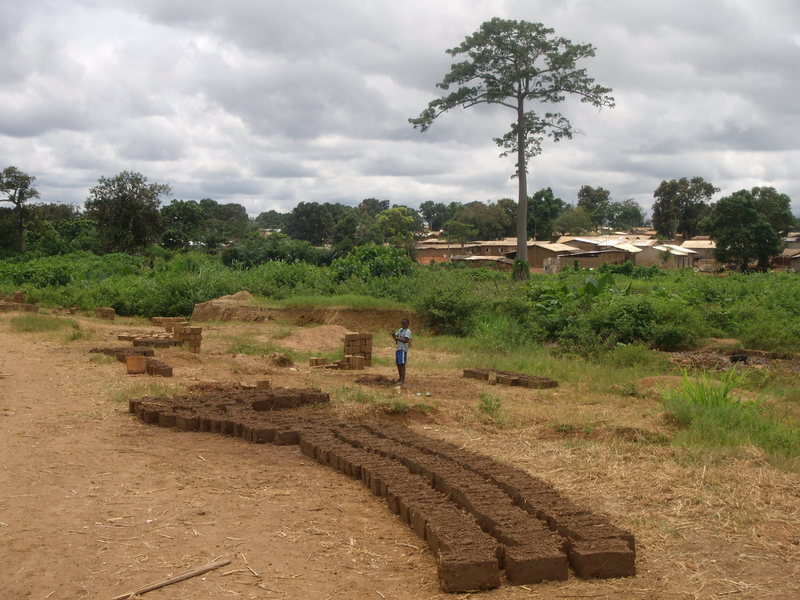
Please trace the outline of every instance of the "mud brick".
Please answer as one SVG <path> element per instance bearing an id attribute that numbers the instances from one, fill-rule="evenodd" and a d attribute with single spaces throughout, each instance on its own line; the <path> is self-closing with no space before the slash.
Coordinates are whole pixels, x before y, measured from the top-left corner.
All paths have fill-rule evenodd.
<path id="1" fill-rule="evenodd" d="M 163 411 L 159 412 L 158 423 L 159 427 L 175 427 L 177 414 L 171 411 Z"/>
<path id="2" fill-rule="evenodd" d="M 269 443 L 273 442 L 276 436 L 276 429 L 273 427 L 253 426 L 250 431 L 250 441 L 254 443 Z"/>
<path id="3" fill-rule="evenodd" d="M 326 365 L 330 361 L 325 357 L 311 357 L 309 360 L 309 365 L 313 367 L 318 366 L 322 366 Z"/>
<path id="4" fill-rule="evenodd" d="M 291 430 L 281 430 L 276 432 L 274 438 L 272 441 L 275 445 L 291 445 L 299 443 L 299 436 L 297 431 Z"/>
<path id="5" fill-rule="evenodd" d="M 489 380 L 489 371 L 481 369 L 463 369 L 463 377 L 481 380 Z"/>
<path id="6" fill-rule="evenodd" d="M 520 378 L 507 375 L 496 374 L 496 380 L 497 384 L 504 385 L 512 386 L 519 385 Z"/>
<path id="7" fill-rule="evenodd" d="M 140 408 L 138 412 L 141 420 L 145 423 L 150 424 L 154 424 L 158 423 L 159 417 L 159 411 L 155 409 L 147 408 Z"/>
<path id="8" fill-rule="evenodd" d="M 536 583 L 544 581 L 560 581 L 568 579 L 568 563 L 567 558 L 563 553 L 553 550 L 551 546 L 526 545 L 520 546 L 506 546 L 504 552 L 504 564 L 507 580 L 513 585 L 520 585 Z"/>
<path id="9" fill-rule="evenodd" d="M 352 369 L 357 370 L 363 370 L 365 365 L 364 357 L 359 355 L 354 355 L 351 360 Z"/>
<path id="10" fill-rule="evenodd" d="M 485 590 L 500 587 L 500 576 L 497 559 L 491 555 L 476 556 L 470 552 L 449 552 L 440 555 L 437 559 L 437 574 L 440 587 L 443 591 L 448 593 L 465 592 L 473 590 Z"/>
<path id="11" fill-rule="evenodd" d="M 361 334 L 359 333 L 345 333 L 345 342 L 357 342 L 361 340 Z"/>
<path id="12" fill-rule="evenodd" d="M 212 430 L 213 419 L 209 417 L 201 417 L 199 423 L 198 431 L 203 432 L 211 432 Z"/>
<path id="13" fill-rule="evenodd" d="M 189 415 L 177 414 L 175 421 L 175 427 L 180 430 L 187 431 L 197 431 L 199 426 L 199 418 L 193 415 Z"/>
<path id="14" fill-rule="evenodd" d="M 137 408 L 142 401 L 142 399 L 129 399 L 129 412 L 132 413 L 136 413 L 137 409 Z"/>
<path id="15" fill-rule="evenodd" d="M 162 363 L 161 365 L 154 366 L 151 373 L 153 376 L 172 377 L 173 375 L 173 370 L 171 366 Z"/>
<path id="16" fill-rule="evenodd" d="M 606 578 L 634 576 L 636 572 L 635 561 L 635 554 L 626 541 L 619 539 L 605 539 L 590 541 L 576 541 L 571 543 L 568 552 L 570 562 L 577 575 L 582 578 Z"/>

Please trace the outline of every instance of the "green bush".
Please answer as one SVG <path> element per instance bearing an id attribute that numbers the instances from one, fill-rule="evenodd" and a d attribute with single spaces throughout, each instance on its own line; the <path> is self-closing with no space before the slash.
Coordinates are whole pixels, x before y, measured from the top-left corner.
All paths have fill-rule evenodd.
<path id="1" fill-rule="evenodd" d="M 356 248 L 344 257 L 335 259 L 331 264 L 331 269 L 337 281 L 343 281 L 353 277 L 367 279 L 372 278 L 406 276 L 412 272 L 414 264 L 404 250 L 390 246 L 381 246 L 374 244 L 368 244 Z"/>

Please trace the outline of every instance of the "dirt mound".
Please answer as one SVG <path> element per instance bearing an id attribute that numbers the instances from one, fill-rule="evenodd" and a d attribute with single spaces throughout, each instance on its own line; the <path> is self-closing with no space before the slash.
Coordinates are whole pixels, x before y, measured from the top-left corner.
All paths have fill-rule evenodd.
<path id="1" fill-rule="evenodd" d="M 280 340 L 280 345 L 294 351 L 316 351 L 325 352 L 340 349 L 342 348 L 345 334 L 353 332 L 340 325 L 321 325 L 321 326 L 299 329 L 292 332 L 291 334 Z"/>
<path id="2" fill-rule="evenodd" d="M 403 519 L 430 547 L 437 556 L 438 581 L 443 592 L 462 592 L 499 587 L 502 569 L 509 584 L 516 585 L 568 579 L 570 565 L 579 578 L 634 576 L 635 572 L 635 544 L 633 535 L 613 525 L 606 517 L 578 507 L 543 480 L 452 444 L 426 437 L 400 425 L 340 423 L 314 413 L 304 415 L 278 409 L 322 401 L 314 390 L 285 390 L 277 397 L 274 390 L 258 391 L 132 400 L 129 407 L 143 422 L 190 431 L 219 433 L 240 437 L 252 443 L 299 444 L 302 452 L 320 463 L 359 480 L 377 496 L 386 498 L 389 510 Z"/>

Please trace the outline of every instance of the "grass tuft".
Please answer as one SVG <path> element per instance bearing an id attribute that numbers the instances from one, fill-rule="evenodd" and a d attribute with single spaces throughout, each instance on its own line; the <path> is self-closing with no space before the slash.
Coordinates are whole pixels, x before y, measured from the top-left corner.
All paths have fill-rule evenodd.
<path id="1" fill-rule="evenodd" d="M 679 388 L 663 392 L 663 404 L 667 411 L 667 419 L 680 429 L 672 442 L 678 445 L 712 448 L 730 448 L 750 445 L 760 448 L 771 455 L 782 457 L 800 457 L 800 428 L 787 419 L 781 417 L 760 399 L 744 402 L 738 399 L 734 393 L 743 377 L 734 370 L 728 370 L 720 382 L 705 375 L 691 379 L 685 375 Z"/>

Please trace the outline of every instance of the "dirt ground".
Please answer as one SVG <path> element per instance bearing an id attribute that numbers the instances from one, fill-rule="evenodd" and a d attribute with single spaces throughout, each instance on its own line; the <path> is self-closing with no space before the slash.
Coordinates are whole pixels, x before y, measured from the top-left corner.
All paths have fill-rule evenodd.
<path id="1" fill-rule="evenodd" d="M 389 397 L 434 405 L 436 412 L 402 416 L 372 414 L 358 404 L 334 403 L 336 417 L 401 419 L 427 435 L 452 441 L 543 477 L 579 503 L 604 512 L 637 536 L 637 577 L 592 582 L 578 579 L 532 586 L 505 586 L 479 595 L 486 599 L 616 598 L 647 599 L 800 598 L 800 476 L 771 465 L 758 452 L 704 462 L 667 445 L 642 443 L 636 432 L 664 432 L 656 402 L 647 398 L 593 398 L 583 388 L 546 390 L 493 389 L 513 418 L 526 417 L 505 428 L 489 424 L 473 409 L 487 384 L 464 378 L 442 353 L 413 351 L 407 387 L 400 391 L 381 383 L 393 375 L 388 342 L 375 344 L 379 364 L 364 373 L 269 367 L 262 356 L 226 354 L 229 338 L 246 334 L 269 335 L 275 324 L 204 324 L 203 351 L 197 356 L 175 347 L 156 354 L 175 368 L 173 379 L 126 375 L 122 364 L 87 352 L 92 347 L 118 344 L 115 334 L 129 329 L 153 330 L 142 321 L 77 318 L 89 338 L 67 341 L 64 333 L 13 333 L 8 325 L 13 314 L 0 315 L 0 590 L 7 599 L 110 598 L 222 557 L 232 561 L 225 567 L 145 595 L 153 599 L 283 598 L 414 599 L 455 597 L 439 592 L 433 556 L 422 541 L 363 486 L 309 460 L 294 446 L 257 445 L 210 433 L 182 432 L 145 425 L 129 414 L 123 396 L 157 383 L 178 388 L 201 381 L 253 383 L 268 378 L 275 386 L 316 386 L 337 396 L 344 389 L 380 390 Z M 592 414 L 593 435 L 578 436 L 551 426 L 576 414 Z M 296 332 L 287 336 L 284 325 L 279 337 L 289 337 L 296 350 L 315 335 Z M 367 385 L 355 382 L 366 375 L 376 376 Z"/>

